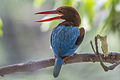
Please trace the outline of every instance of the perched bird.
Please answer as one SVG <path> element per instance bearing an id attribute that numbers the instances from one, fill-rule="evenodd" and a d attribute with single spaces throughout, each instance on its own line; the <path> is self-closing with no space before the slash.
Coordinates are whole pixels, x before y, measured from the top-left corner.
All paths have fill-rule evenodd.
<path id="1" fill-rule="evenodd" d="M 81 23 L 81 19 L 78 12 L 73 8 L 69 6 L 63 6 L 58 8 L 55 10 L 49 11 L 39 12 L 35 14 L 58 14 L 62 16 L 59 16 L 43 20 L 37 21 L 35 22 L 43 22 L 55 20 L 59 19 L 63 19 L 64 21 L 57 26 L 52 30 L 51 37 L 51 46 L 54 53 L 56 59 L 55 60 L 54 68 L 53 72 L 53 76 L 56 77 L 58 77 L 60 71 L 65 58 L 68 56 L 72 55 L 76 50 L 83 40 L 85 32 L 84 28 L 80 28 L 79 30 L 79 26 Z"/>

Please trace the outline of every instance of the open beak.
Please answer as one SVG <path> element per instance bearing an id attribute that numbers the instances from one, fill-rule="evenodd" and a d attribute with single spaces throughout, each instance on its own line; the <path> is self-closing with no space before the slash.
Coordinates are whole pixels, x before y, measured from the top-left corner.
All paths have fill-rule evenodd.
<path id="1" fill-rule="evenodd" d="M 36 14 L 55 14 L 64 15 L 60 13 L 55 10 L 50 10 L 52 11 L 47 11 L 35 13 Z M 50 21 L 54 20 L 61 19 L 61 16 L 59 16 L 51 18 L 38 21 L 34 21 L 37 22 L 43 22 Z"/>

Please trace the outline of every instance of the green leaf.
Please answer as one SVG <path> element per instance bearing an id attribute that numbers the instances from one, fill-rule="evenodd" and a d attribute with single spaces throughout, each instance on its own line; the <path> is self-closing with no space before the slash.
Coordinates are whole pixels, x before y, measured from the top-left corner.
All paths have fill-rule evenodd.
<path id="1" fill-rule="evenodd" d="M 105 5 L 108 7 L 105 7 L 109 9 L 110 7 L 110 10 L 108 18 L 106 18 L 106 21 L 105 19 L 104 24 L 100 30 L 100 33 L 104 33 L 102 32 L 106 33 L 106 32 L 111 30 L 112 31 L 114 32 L 118 30 L 119 32 L 119 27 L 120 19 L 119 21 L 120 17 L 120 15 L 119 17 L 120 12 L 117 12 L 115 9 L 116 5 L 118 4 L 118 0 L 109 0 L 105 3 L 104 7 Z"/>
<path id="2" fill-rule="evenodd" d="M 120 0 L 113 0 L 114 5 L 116 6 L 120 1 Z"/>
<path id="3" fill-rule="evenodd" d="M 119 0 L 107 0 L 104 4 L 104 8 L 106 8 L 111 9 L 109 8 L 113 5 L 116 6 L 119 2 Z"/>
<path id="4" fill-rule="evenodd" d="M 3 34 L 2 25 L 2 21 L 0 17 L 0 36 L 4 35 Z"/>
<path id="5" fill-rule="evenodd" d="M 115 31 L 119 31 L 120 29 L 120 12 L 114 12 L 112 15 L 111 22 L 110 20 L 111 30 L 115 32 Z"/>
<path id="6" fill-rule="evenodd" d="M 107 28 L 107 24 L 108 26 L 111 19 L 111 16 L 109 15 L 107 19 L 106 17 L 106 21 L 105 19 L 103 26 L 99 29 L 98 34 L 104 34 L 106 32 L 105 27 L 107 30 L 106 26 Z"/>
<path id="7" fill-rule="evenodd" d="M 34 3 L 33 4 L 35 8 L 39 8 L 45 1 L 46 0 L 34 0 Z"/>
<path id="8" fill-rule="evenodd" d="M 73 0 L 63 0 L 63 5 L 66 6 L 73 6 L 73 5 L 75 1 Z"/>
<path id="9" fill-rule="evenodd" d="M 113 0 L 107 0 L 104 4 L 104 8 L 110 8 L 111 5 Z"/>
<path id="10" fill-rule="evenodd" d="M 89 21 L 92 25 L 94 14 L 94 8 L 95 0 L 83 0 L 84 7 L 83 7 L 85 11 L 85 12 L 89 18 Z"/>

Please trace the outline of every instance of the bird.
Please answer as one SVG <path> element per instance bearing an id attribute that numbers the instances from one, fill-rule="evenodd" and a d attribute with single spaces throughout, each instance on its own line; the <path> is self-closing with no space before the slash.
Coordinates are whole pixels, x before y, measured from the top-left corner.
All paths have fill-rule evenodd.
<path id="1" fill-rule="evenodd" d="M 55 57 L 55 61 L 54 66 L 53 75 L 55 78 L 58 77 L 59 74 L 63 63 L 65 62 L 65 58 L 66 58 L 74 54 L 75 54 L 75 52 L 79 46 L 82 42 L 85 34 L 85 29 L 83 27 L 79 28 L 79 27 L 81 23 L 81 19 L 79 14 L 76 9 L 70 6 L 62 6 L 60 7 L 55 10 L 46 11 L 34 13 L 37 14 L 56 14 L 60 15 L 52 18 L 51 18 L 38 21 L 35 22 L 44 22 L 49 21 L 62 19 L 63 21 L 54 28 L 53 29 L 51 33 L 51 36 L 50 41 L 53 52 Z"/>

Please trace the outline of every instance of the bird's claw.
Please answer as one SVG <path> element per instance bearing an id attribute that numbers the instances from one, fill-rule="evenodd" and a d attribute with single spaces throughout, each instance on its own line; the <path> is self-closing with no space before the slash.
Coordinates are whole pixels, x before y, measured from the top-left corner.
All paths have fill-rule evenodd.
<path id="1" fill-rule="evenodd" d="M 76 52 L 74 53 L 70 56 L 66 56 L 64 59 L 64 63 L 62 64 L 66 64 L 66 62 L 71 56 L 75 56 L 77 53 Z"/>
<path id="2" fill-rule="evenodd" d="M 66 62 L 70 57 L 71 56 L 66 56 L 64 59 L 64 63 L 62 64 L 66 64 Z"/>
<path id="3" fill-rule="evenodd" d="M 54 59 L 56 59 L 56 56 L 54 54 Z"/>
<path id="4" fill-rule="evenodd" d="M 71 55 L 74 56 L 77 54 L 77 53 L 76 52 Z"/>

